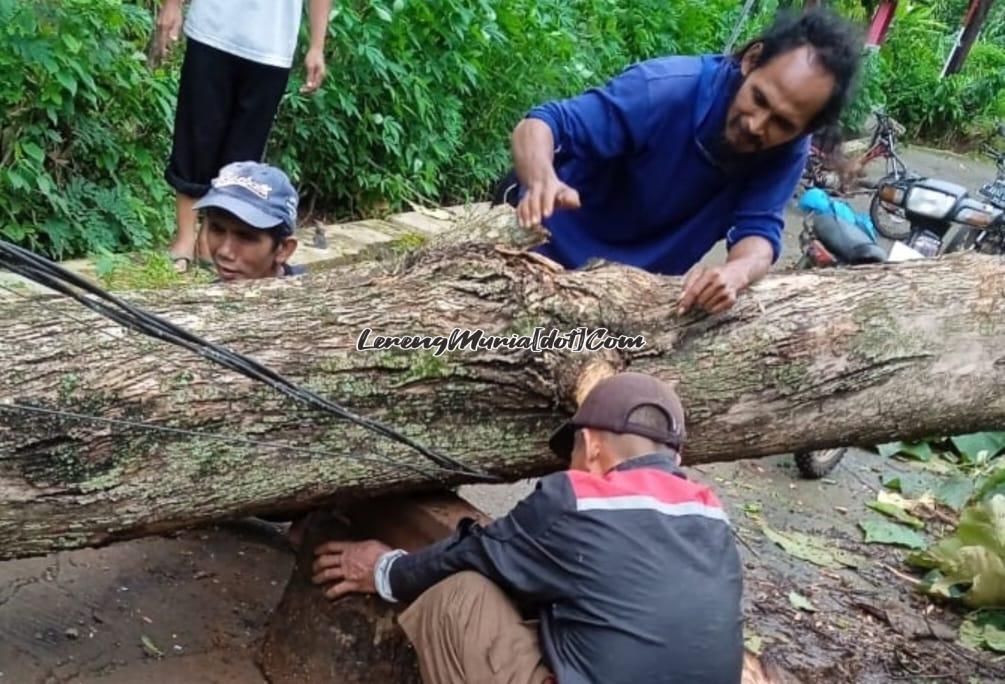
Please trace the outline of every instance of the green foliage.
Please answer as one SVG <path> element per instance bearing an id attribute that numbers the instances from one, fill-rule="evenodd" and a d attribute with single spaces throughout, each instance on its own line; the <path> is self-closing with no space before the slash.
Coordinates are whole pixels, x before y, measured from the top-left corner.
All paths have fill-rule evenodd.
<path id="1" fill-rule="evenodd" d="M 944 79 L 939 77 L 964 13 L 966 4 L 949 0 L 942 0 L 934 3 L 907 2 L 900 5 L 887 41 L 879 55 L 884 65 L 875 72 L 867 74 L 866 87 L 876 93 L 886 93 L 886 109 L 913 134 L 938 142 L 951 142 L 971 136 L 985 134 L 1005 112 L 1005 44 L 984 40 L 975 44 L 962 71 Z M 986 26 L 985 34 L 1001 29 L 992 18 Z M 1005 19 L 999 12 L 997 22 Z"/>
<path id="2" fill-rule="evenodd" d="M 144 66 L 141 46 L 149 36 L 150 15 L 142 9 L 113 0 L 0 0 L 0 108 L 4 113 L 0 125 L 0 237 L 60 257 L 96 250 L 147 246 L 163 235 L 170 222 L 167 189 L 161 177 L 171 127 L 174 86 L 173 77 L 151 78 Z"/>
<path id="3" fill-rule="evenodd" d="M 434 4 L 410 0 L 389 3 L 337 3 L 330 23 L 329 42 L 334 50 L 324 91 L 313 97 L 303 97 L 292 90 L 281 109 L 270 157 L 328 204 L 356 214 L 400 207 L 403 199 L 462 200 L 482 195 L 509 165 L 508 133 L 528 109 L 544 100 L 571 95 L 608 79 L 633 61 L 662 54 L 697 52 L 720 48 L 731 26 L 734 4 L 726 0 L 667 2 L 660 0 L 585 0 L 578 2 L 523 0 L 447 0 Z"/>
<path id="4" fill-rule="evenodd" d="M 409 200 L 431 203 L 481 199 L 509 165 L 508 135 L 531 106 L 603 83 L 633 62 L 662 54 L 694 54 L 721 50 L 739 18 L 742 3 L 732 0 L 462 0 L 335 2 L 329 28 L 328 79 L 316 97 L 299 95 L 302 73 L 299 61 L 280 110 L 268 151 L 269 160 L 290 172 L 306 200 L 329 215 L 359 216 L 399 209 Z M 164 243 L 173 230 L 172 192 L 161 176 L 168 155 L 179 59 L 150 74 L 141 54 L 150 36 L 154 0 L 0 0 L 0 198 L 0 237 L 61 258 L 105 250 L 149 249 Z M 886 46 L 866 61 L 861 89 L 843 120 L 848 128 L 859 128 L 874 107 L 884 106 L 914 134 L 941 140 L 979 134 L 996 118 L 1005 118 L 1005 15 L 999 2 L 962 73 L 944 81 L 938 77 L 967 0 L 929 0 L 902 3 Z M 768 0 L 757 4 L 736 45 L 754 37 L 772 20 L 780 2 Z M 868 21 L 862 1 L 842 0 L 833 4 L 848 16 Z M 307 44 L 305 21 L 300 48 Z"/>
<path id="5" fill-rule="evenodd" d="M 885 110 L 887 105 L 887 95 L 885 89 L 885 85 L 889 77 L 889 68 L 887 62 L 881 54 L 874 51 L 868 51 L 863 58 L 858 87 L 852 100 L 846 108 L 843 114 L 841 123 L 845 130 L 857 132 L 862 132 L 867 123 L 869 115 L 877 109 Z"/>
<path id="6" fill-rule="evenodd" d="M 1005 610 L 998 610 L 980 609 L 969 614 L 961 625 L 960 630 L 960 641 L 975 650 L 985 649 L 1005 654 Z"/>
<path id="7" fill-rule="evenodd" d="M 880 445 L 875 448 L 882 457 L 888 457 L 896 455 L 920 461 L 929 461 L 937 454 L 963 467 L 974 469 L 981 468 L 1005 450 L 1005 432 L 987 431 L 925 441 L 915 443 L 897 442 Z"/>
<path id="8" fill-rule="evenodd" d="M 106 290 L 166 289 L 188 284 L 211 282 L 216 276 L 212 270 L 200 268 L 192 263 L 189 272 L 182 274 L 176 271 L 173 260 L 165 250 L 150 250 L 127 255 L 104 252 L 99 255 L 96 261 L 97 274 Z"/>
<path id="9" fill-rule="evenodd" d="M 983 499 L 979 499 L 963 510 L 957 530 L 926 550 L 908 556 L 908 562 L 918 567 L 930 569 L 921 588 L 928 593 L 948 599 L 958 599 L 970 607 L 1005 607 L 1005 496 L 996 494 Z"/>

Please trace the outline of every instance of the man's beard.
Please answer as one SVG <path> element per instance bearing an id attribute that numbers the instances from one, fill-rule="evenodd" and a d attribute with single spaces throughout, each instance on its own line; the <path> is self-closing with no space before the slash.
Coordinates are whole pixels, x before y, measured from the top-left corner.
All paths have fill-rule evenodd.
<path id="1" fill-rule="evenodd" d="M 759 154 L 760 148 L 750 151 L 740 151 L 728 139 L 727 132 L 731 127 L 738 132 L 741 137 L 744 133 L 739 115 L 735 115 L 733 121 L 728 120 L 728 110 L 722 128 L 715 141 L 713 153 L 720 164 L 725 168 L 730 168 L 742 165 Z"/>

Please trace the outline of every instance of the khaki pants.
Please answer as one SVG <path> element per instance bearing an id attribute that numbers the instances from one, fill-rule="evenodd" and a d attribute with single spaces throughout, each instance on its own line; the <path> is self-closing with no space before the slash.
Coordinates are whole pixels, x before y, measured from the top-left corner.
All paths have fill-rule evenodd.
<path id="1" fill-rule="evenodd" d="M 416 650 L 423 681 L 427 684 L 544 684 L 555 681 L 542 661 L 535 624 L 524 622 L 513 604 L 500 588 L 480 574 L 473 572 L 462 572 L 450 577 L 429 589 L 399 616 L 399 622 Z"/>

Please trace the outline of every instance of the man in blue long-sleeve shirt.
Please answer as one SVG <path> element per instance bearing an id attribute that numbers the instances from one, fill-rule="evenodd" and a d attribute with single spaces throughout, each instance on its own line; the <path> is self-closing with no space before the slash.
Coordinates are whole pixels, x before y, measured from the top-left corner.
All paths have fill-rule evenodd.
<path id="1" fill-rule="evenodd" d="M 736 54 L 659 58 L 635 64 L 604 86 L 566 100 L 551 102 L 533 109 L 514 131 L 512 145 L 519 198 L 518 219 L 526 227 L 544 223 L 553 236 L 541 253 L 572 269 L 598 257 L 665 274 L 688 274 L 679 306 L 680 314 L 696 306 L 713 313 L 731 308 L 738 293 L 765 274 L 780 254 L 784 209 L 804 168 L 810 132 L 837 119 L 847 99 L 858 67 L 861 44 L 851 26 L 826 10 L 812 10 L 799 17 L 784 17 Z M 726 239 L 729 256 L 724 266 L 693 268 L 718 240 Z"/>

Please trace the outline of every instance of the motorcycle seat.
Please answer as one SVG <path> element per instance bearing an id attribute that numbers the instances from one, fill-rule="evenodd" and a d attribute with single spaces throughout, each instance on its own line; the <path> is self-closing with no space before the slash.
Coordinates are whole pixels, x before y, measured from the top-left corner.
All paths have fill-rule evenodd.
<path id="1" fill-rule="evenodd" d="M 844 263 L 853 264 L 882 263 L 886 261 L 886 252 L 859 228 L 829 215 L 816 214 L 813 218 L 813 232 L 831 254 Z"/>

